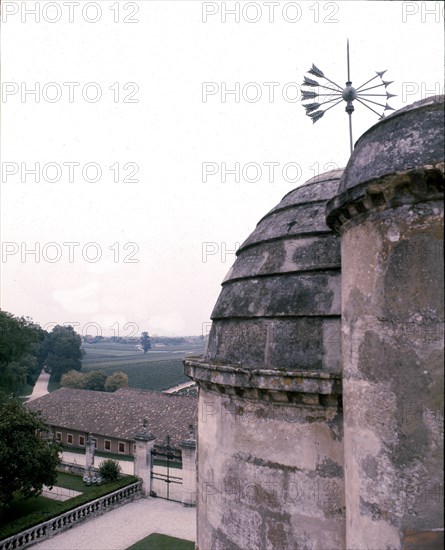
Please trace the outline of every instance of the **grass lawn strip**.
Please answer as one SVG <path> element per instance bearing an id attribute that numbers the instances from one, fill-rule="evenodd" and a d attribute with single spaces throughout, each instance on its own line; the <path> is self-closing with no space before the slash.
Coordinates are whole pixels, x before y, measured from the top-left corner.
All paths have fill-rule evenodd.
<path id="1" fill-rule="evenodd" d="M 90 487 L 84 487 L 83 494 L 63 502 L 41 497 L 25 500 L 19 498 L 12 504 L 10 509 L 5 511 L 1 519 L 0 528 L 0 540 L 8 537 L 51 519 L 59 515 L 126 486 L 136 482 L 138 478 L 131 476 L 124 476 L 116 481 L 98 486 Z M 36 507 L 33 506 L 33 500 Z"/>
<path id="2" fill-rule="evenodd" d="M 75 475 L 70 474 L 62 472 L 58 472 L 57 482 L 56 485 L 60 487 L 77 491 L 84 493 L 90 491 L 88 490 L 94 489 L 94 486 L 87 486 L 83 481 L 81 476 Z"/>
<path id="3" fill-rule="evenodd" d="M 194 542 L 156 533 L 153 533 L 131 546 L 126 550 L 194 550 L 195 546 Z"/>

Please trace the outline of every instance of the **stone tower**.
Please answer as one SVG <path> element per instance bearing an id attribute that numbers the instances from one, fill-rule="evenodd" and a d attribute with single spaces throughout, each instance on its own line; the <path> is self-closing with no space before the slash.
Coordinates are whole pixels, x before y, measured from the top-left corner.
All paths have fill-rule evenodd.
<path id="1" fill-rule="evenodd" d="M 388 117 L 367 131 L 358 141 L 341 183 L 338 196 L 328 203 L 328 224 L 341 234 L 344 427 L 347 549 L 405 548 L 408 540 L 418 541 L 416 548 L 428 548 L 426 536 L 434 537 L 434 530 L 443 528 L 443 248 L 444 96 L 427 99 L 413 104 Z"/>
<path id="2" fill-rule="evenodd" d="M 382 550 L 443 548 L 443 259 L 444 97 L 434 97 L 415 103 L 378 122 L 359 139 L 345 171 L 327 172 L 289 193 L 258 224 L 253 234 L 241 245 L 212 314 L 213 323 L 205 356 L 185 360 L 185 372 L 199 384 L 197 550 L 232 550 Z"/>
<path id="3" fill-rule="evenodd" d="M 343 448 L 340 368 L 340 243 L 338 237 L 325 225 L 325 202 L 336 194 L 342 171 L 337 169 L 313 179 L 290 193 L 260 221 L 252 234 L 238 250 L 237 259 L 223 283 L 223 288 L 212 315 L 213 322 L 205 358 L 186 360 L 186 373 L 199 384 L 198 479 L 198 549 L 245 549 L 344 548 Z"/>

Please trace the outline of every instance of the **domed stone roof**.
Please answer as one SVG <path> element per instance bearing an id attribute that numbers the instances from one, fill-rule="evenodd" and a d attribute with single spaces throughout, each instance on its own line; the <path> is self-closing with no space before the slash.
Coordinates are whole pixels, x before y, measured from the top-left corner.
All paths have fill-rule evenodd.
<path id="1" fill-rule="evenodd" d="M 336 195 L 343 170 L 332 170 L 316 177 L 287 194 L 280 203 L 260 220 L 255 230 L 239 248 L 236 260 L 222 284 L 223 288 L 211 316 L 213 321 L 205 357 L 206 361 L 253 369 L 325 370 L 335 372 L 340 371 L 340 240 L 325 224 L 325 207 L 328 200 Z"/>
<path id="2" fill-rule="evenodd" d="M 346 168 L 339 189 L 339 195 L 331 200 L 327 206 L 327 224 L 338 231 L 347 219 L 378 206 L 403 204 L 424 200 L 426 195 L 435 195 L 439 198 L 443 188 L 444 114 L 444 96 L 432 96 L 401 109 L 376 124 L 361 136 L 357 143 Z M 413 184 L 416 189 L 412 197 L 408 197 L 411 193 Z"/>

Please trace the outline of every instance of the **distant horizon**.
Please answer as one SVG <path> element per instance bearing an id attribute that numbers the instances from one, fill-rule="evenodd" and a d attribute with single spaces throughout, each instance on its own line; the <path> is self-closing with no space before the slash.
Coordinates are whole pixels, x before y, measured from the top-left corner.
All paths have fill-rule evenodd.
<path id="1" fill-rule="evenodd" d="M 72 321 L 70 322 L 61 322 L 51 321 L 43 324 L 26 314 L 18 314 L 0 307 L 0 311 L 10 314 L 18 318 L 24 318 L 37 325 L 49 332 L 56 326 L 71 326 L 77 334 L 79 334 L 82 338 L 99 336 L 105 338 L 117 338 L 134 339 L 138 340 L 143 332 L 148 332 L 150 338 L 164 338 L 168 339 L 181 338 L 198 338 L 205 337 L 209 334 L 165 334 L 153 333 L 145 329 L 140 330 L 137 334 L 133 333 L 129 335 L 124 334 L 104 333 L 99 334 L 95 333 L 83 333 L 75 329 L 81 324 Z M 97 323 L 89 322 L 82 326 L 94 326 L 101 328 Z M 126 329 L 131 328 L 133 332 L 136 328 L 134 323 L 128 322 L 127 324 L 131 326 Z M 212 322 L 207 322 L 207 327 L 208 329 Z"/>

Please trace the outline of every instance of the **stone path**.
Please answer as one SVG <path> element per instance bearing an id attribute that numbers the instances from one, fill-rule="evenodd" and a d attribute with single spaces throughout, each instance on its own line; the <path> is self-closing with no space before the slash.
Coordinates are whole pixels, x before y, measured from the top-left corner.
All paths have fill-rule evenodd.
<path id="1" fill-rule="evenodd" d="M 97 518 L 90 520 L 52 538 L 37 544 L 31 547 L 36 550 L 124 550 L 133 544 L 152 533 L 160 533 L 192 541 L 196 541 L 196 509 L 185 507 L 179 503 L 162 499 L 147 497 L 120 507 Z"/>
<path id="2" fill-rule="evenodd" d="M 42 371 L 37 380 L 32 393 L 27 400 L 27 402 L 31 401 L 48 393 L 48 384 L 50 375 L 42 370 Z"/>

